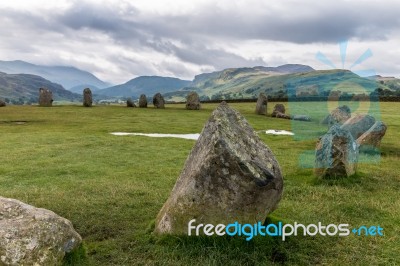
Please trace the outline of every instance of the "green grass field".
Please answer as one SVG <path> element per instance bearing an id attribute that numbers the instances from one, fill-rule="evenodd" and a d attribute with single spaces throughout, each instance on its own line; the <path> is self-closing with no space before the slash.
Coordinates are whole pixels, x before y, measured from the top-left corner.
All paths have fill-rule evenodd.
<path id="1" fill-rule="evenodd" d="M 398 167 L 400 155 L 399 133 L 400 127 L 399 103 L 380 103 L 381 118 L 389 127 L 382 143 L 380 163 L 359 163 L 357 176 L 340 180 L 321 181 L 313 177 L 312 169 L 299 167 L 299 156 L 305 151 L 314 149 L 316 139 L 297 141 L 290 136 L 275 136 L 259 134 L 276 156 L 284 173 L 284 193 L 278 208 L 272 215 L 272 219 L 290 223 L 348 223 L 352 226 L 379 225 L 384 228 L 385 237 L 362 236 L 332 237 L 291 236 L 285 241 L 275 237 L 257 237 L 248 242 L 242 237 L 214 237 L 156 236 L 151 233 L 155 217 L 168 197 L 175 182 L 194 143 L 191 139 L 153 138 L 137 136 L 114 136 L 108 133 L 117 131 L 151 133 L 199 133 L 216 104 L 204 104 L 201 111 L 185 111 L 183 105 L 167 105 L 166 110 L 129 108 L 118 106 L 97 106 L 89 109 L 78 106 L 57 106 L 50 108 L 42 108 L 35 106 L 8 106 L 0 109 L 0 138 L 1 144 L 0 163 L 0 195 L 17 199 L 37 207 L 49 209 L 70 220 L 84 239 L 83 248 L 65 259 L 65 264 L 78 265 L 266 265 L 274 264 L 375 265 L 394 265 L 400 263 L 400 196 L 400 171 Z M 271 129 L 292 130 L 291 121 L 254 115 L 255 103 L 229 104 L 242 113 L 256 131 Z M 298 108 L 322 110 L 324 103 L 296 103 Z M 268 109 L 270 113 L 274 103 L 270 103 Z"/>

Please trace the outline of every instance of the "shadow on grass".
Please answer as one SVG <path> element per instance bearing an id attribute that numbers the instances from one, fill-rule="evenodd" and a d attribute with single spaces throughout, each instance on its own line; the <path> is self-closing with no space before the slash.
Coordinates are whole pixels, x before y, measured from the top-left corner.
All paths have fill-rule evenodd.
<path id="1" fill-rule="evenodd" d="M 66 254 L 63 260 L 63 266 L 83 265 L 87 265 L 89 264 L 87 255 L 86 250 L 83 244 L 82 244 L 77 248 L 75 249 L 71 252 Z"/>

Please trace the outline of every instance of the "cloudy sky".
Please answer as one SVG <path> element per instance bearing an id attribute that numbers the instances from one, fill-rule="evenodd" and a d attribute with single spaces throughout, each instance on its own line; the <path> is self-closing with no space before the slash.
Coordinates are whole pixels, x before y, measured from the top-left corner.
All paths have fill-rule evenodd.
<path id="1" fill-rule="evenodd" d="M 0 2 L 0 60 L 21 60 L 44 65 L 69 65 L 91 72 L 101 79 L 116 84 L 141 75 L 160 75 L 192 79 L 197 74 L 226 68 L 262 65 L 273 66 L 289 63 L 307 64 L 317 69 L 328 69 L 333 68 L 316 59 L 316 53 L 321 52 L 338 68 L 349 68 L 369 48 L 373 55 L 351 69 L 355 70 L 372 69 L 378 74 L 400 77 L 400 1 L 328 0 L 323 1 L 293 0 L 270 1 L 258 0 L 220 0 L 216 1 L 200 0 L 155 0 L 109 1 L 69 0 L 13 0 Z M 346 59 L 342 65 L 338 42 L 348 40 Z"/>

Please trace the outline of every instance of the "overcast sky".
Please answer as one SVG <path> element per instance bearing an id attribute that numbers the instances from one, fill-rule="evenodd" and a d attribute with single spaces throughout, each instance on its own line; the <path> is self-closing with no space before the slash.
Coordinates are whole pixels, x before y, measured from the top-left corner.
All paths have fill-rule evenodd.
<path id="1" fill-rule="evenodd" d="M 269 1 L 263 0 L 220 0 L 216 1 L 174 0 L 94 1 L 76 0 L 13 0 L 0 2 L 0 60 L 21 60 L 44 65 L 69 65 L 91 72 L 101 79 L 115 84 L 125 82 L 139 75 L 158 75 L 192 79 L 197 74 L 232 67 L 257 66 L 276 66 L 288 63 L 306 64 L 318 69 L 330 69 L 331 67 L 317 60 L 315 55 L 321 51 L 338 69 L 342 67 L 338 42 L 348 40 L 345 68 L 349 68 L 368 48 L 374 55 L 351 70 L 374 69 L 377 74 L 400 77 L 400 0 L 366 1 L 326 0 L 322 1 L 294 0 Z"/>

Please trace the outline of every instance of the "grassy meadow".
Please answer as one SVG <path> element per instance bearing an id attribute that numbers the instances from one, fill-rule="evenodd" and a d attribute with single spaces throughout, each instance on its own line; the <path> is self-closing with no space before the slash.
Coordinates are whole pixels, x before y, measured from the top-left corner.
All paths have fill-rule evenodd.
<path id="1" fill-rule="evenodd" d="M 315 178 L 311 169 L 299 167 L 299 162 L 304 151 L 314 151 L 317 135 L 299 141 L 290 136 L 275 136 L 262 134 L 261 130 L 274 129 L 292 130 L 295 124 L 288 120 L 254 115 L 255 103 L 229 104 L 242 113 L 277 157 L 284 175 L 284 192 L 278 209 L 271 214 L 271 219 L 291 223 L 348 223 L 352 226 L 379 225 L 384 228 L 384 237 L 363 236 L 331 237 L 292 236 L 283 242 L 279 237 L 256 237 L 248 242 L 242 237 L 212 237 L 156 236 L 151 233 L 155 217 L 168 197 L 190 151 L 194 144 L 193 140 L 166 138 L 152 138 L 141 136 L 112 136 L 110 132 L 173 133 L 199 133 L 216 104 L 203 104 L 201 111 L 185 111 L 183 105 L 168 105 L 165 110 L 130 108 L 119 106 L 96 106 L 92 108 L 65 105 L 48 108 L 33 106 L 8 106 L 0 109 L 0 196 L 17 199 L 37 207 L 49 209 L 70 220 L 84 241 L 81 249 L 65 259 L 65 265 L 267 265 L 276 264 L 299 265 L 317 264 L 330 265 L 394 265 L 400 263 L 400 171 L 398 167 L 400 156 L 400 145 L 399 138 L 400 126 L 399 103 L 380 103 L 381 119 L 389 126 L 382 143 L 381 158 L 378 163 L 360 162 L 357 175 L 346 179 L 322 181 Z M 323 110 L 325 103 L 296 103 L 296 110 L 307 109 Z M 274 103 L 269 103 L 267 112 L 271 113 Z M 315 122 L 304 127 L 320 127 Z M 290 111 L 293 106 L 285 104 Z"/>

